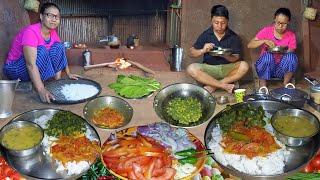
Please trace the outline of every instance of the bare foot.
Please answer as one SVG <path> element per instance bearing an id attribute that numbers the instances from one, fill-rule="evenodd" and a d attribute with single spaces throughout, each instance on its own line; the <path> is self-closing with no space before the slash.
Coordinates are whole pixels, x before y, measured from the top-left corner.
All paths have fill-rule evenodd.
<path id="1" fill-rule="evenodd" d="M 227 91 L 228 93 L 232 93 L 233 90 L 235 86 L 234 84 L 225 84 L 223 89 Z"/>
<path id="2" fill-rule="evenodd" d="M 205 89 L 210 93 L 216 92 L 214 91 L 217 89 L 211 86 L 206 86 L 202 87 Z"/>

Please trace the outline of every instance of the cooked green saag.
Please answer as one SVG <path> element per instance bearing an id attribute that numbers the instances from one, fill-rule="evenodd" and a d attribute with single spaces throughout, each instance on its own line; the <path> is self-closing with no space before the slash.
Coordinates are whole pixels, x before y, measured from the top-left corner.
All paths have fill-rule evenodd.
<path id="1" fill-rule="evenodd" d="M 45 132 L 47 134 L 50 136 L 58 137 L 61 135 L 69 136 L 70 135 L 77 135 L 86 132 L 86 128 L 85 123 L 80 117 L 68 111 L 59 111 L 58 113 L 54 114 L 53 118 L 49 121 L 47 122 Z"/>
<path id="2" fill-rule="evenodd" d="M 235 122 L 240 121 L 245 121 L 245 125 L 248 127 L 256 126 L 263 127 L 266 125 L 266 122 L 264 121 L 265 113 L 262 107 L 260 106 L 257 108 L 249 104 L 247 104 L 243 106 L 233 106 L 227 105 L 226 109 L 224 111 L 221 115 L 217 120 L 217 121 L 220 126 L 220 127 L 224 133 L 228 132 L 231 127 Z"/>

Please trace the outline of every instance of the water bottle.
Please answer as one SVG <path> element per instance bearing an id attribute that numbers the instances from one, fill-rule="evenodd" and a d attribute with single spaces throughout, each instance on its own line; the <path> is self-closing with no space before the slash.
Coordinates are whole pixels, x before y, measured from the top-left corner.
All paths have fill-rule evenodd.
<path id="1" fill-rule="evenodd" d="M 88 50 L 88 49 L 85 49 L 84 53 L 83 51 L 83 66 L 87 66 L 91 64 L 91 51 Z"/>

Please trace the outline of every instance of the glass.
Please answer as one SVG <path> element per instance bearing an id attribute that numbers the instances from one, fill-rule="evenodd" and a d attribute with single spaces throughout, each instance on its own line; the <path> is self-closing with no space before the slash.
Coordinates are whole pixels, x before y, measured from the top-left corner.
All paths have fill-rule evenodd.
<path id="1" fill-rule="evenodd" d="M 284 22 L 275 21 L 275 24 L 278 26 L 283 26 L 285 27 L 289 24 Z"/>
<path id="2" fill-rule="evenodd" d="M 58 20 L 61 18 L 60 15 L 56 15 L 51 13 L 45 13 L 45 14 L 49 19 L 53 19 Z"/>

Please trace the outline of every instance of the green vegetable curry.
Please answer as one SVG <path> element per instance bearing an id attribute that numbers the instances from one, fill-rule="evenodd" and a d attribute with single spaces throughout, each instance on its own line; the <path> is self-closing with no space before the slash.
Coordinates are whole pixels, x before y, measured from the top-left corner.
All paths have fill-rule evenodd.
<path id="1" fill-rule="evenodd" d="M 196 98 L 191 97 L 183 98 L 178 97 L 180 98 L 175 98 L 169 101 L 165 109 L 167 113 L 167 114 L 171 116 L 173 120 L 177 121 L 182 124 L 189 124 L 195 122 L 196 122 L 201 118 L 202 114 L 202 109 L 200 101 Z"/>

